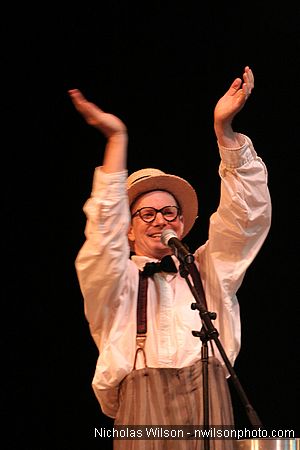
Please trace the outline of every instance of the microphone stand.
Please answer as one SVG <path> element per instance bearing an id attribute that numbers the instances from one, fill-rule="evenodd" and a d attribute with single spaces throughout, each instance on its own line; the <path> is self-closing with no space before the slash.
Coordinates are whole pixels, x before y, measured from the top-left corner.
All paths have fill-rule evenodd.
<path id="1" fill-rule="evenodd" d="M 184 257 L 177 253 L 176 255 L 180 262 L 180 274 L 186 281 L 196 301 L 190 306 L 194 310 L 198 310 L 202 323 L 202 329 L 198 331 L 193 330 L 192 333 L 195 337 L 199 337 L 202 342 L 201 358 L 203 365 L 203 398 L 204 426 L 207 430 L 209 426 L 209 406 L 208 383 L 208 350 L 207 341 L 213 340 L 225 364 L 235 388 L 246 411 L 249 420 L 253 428 L 264 428 L 257 414 L 250 403 L 246 394 L 233 368 L 219 339 L 219 334 L 217 330 L 211 322 L 216 318 L 216 313 L 207 311 L 205 296 L 200 275 L 198 270 L 194 262 L 194 256 L 189 253 L 184 255 Z M 204 446 L 205 450 L 209 450 L 209 440 L 207 436 L 204 441 Z M 189 275 L 192 277 L 193 285 L 189 279 Z"/>

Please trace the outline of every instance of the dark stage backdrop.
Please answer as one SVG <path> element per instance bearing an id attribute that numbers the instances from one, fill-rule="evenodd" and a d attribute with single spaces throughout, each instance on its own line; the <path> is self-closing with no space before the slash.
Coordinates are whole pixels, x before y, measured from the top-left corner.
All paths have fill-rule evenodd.
<path id="1" fill-rule="evenodd" d="M 251 137 L 257 151 L 263 158 L 269 170 L 269 184 L 273 205 L 273 223 L 265 244 L 247 273 L 238 294 L 242 320 L 242 348 L 235 365 L 236 372 L 253 406 L 267 428 L 292 429 L 299 436 L 299 273 L 298 267 L 299 151 L 299 6 L 261 4 L 257 6 L 225 4 L 198 7 L 197 2 L 161 2 L 99 1 L 96 6 L 84 3 L 70 7 L 47 5 L 8 7 L 3 15 L 2 64 L 2 121 L 3 235 L 4 252 L 2 288 L 3 356 L 2 361 L 4 408 L 3 449 L 67 449 L 112 448 L 112 441 L 94 439 L 94 428 L 109 427 L 112 421 L 102 415 L 91 388 L 97 353 L 84 316 L 82 299 L 74 268 L 74 260 L 84 239 L 85 217 L 81 209 L 90 192 L 94 168 L 101 163 L 105 142 L 102 136 L 86 124 L 72 106 L 67 94 L 67 89 L 78 88 L 91 100 L 123 119 L 129 129 L 129 171 L 154 166 L 186 178 L 195 186 L 199 197 L 200 212 L 198 221 L 186 241 L 192 250 L 207 238 L 209 216 L 217 206 L 219 195 L 218 165 L 219 159 L 213 128 L 213 106 L 236 76 L 241 76 L 245 65 L 251 65 L 255 76 L 255 89 L 244 110 L 236 119 L 235 128 Z M 248 419 L 233 388 L 233 396 L 237 426 L 250 427 Z"/>

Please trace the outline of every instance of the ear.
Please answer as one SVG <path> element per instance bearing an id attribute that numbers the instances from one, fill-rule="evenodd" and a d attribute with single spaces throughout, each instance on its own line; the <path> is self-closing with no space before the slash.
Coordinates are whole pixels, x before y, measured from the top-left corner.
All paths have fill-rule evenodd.
<path id="1" fill-rule="evenodd" d="M 135 236 L 134 231 L 132 225 L 130 225 L 128 232 L 128 237 L 129 241 L 134 242 L 135 240 Z"/>

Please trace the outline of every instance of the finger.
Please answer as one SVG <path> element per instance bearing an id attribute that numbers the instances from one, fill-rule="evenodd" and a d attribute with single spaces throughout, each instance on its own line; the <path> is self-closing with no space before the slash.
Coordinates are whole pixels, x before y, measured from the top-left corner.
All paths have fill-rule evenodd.
<path id="1" fill-rule="evenodd" d="M 235 95 L 236 93 L 240 88 L 242 81 L 240 78 L 236 78 L 231 85 L 228 91 L 227 92 L 228 95 Z"/>
<path id="2" fill-rule="evenodd" d="M 77 96 L 75 95 L 80 94 L 80 91 L 77 89 L 71 89 L 69 90 L 68 91 L 69 95 L 72 96 Z"/>
<path id="3" fill-rule="evenodd" d="M 252 90 L 248 83 L 243 83 L 242 87 L 242 91 L 244 95 L 246 100 L 248 99 L 251 93 L 251 89 Z"/>
<path id="4" fill-rule="evenodd" d="M 72 89 L 74 90 L 69 90 L 69 93 L 72 101 L 76 109 L 82 114 L 87 115 L 87 114 L 92 115 L 97 115 L 104 112 L 102 109 L 93 103 L 87 100 L 81 92 L 81 91 L 77 89 Z"/>
<path id="5" fill-rule="evenodd" d="M 249 67 L 248 75 L 249 81 L 251 84 L 253 88 L 254 86 L 254 76 L 252 71 Z"/>
<path id="6" fill-rule="evenodd" d="M 245 71 L 243 75 L 243 79 L 245 83 L 247 83 L 250 89 L 253 89 L 254 85 L 254 78 L 252 70 L 247 66 L 246 68 L 245 66 Z"/>
<path id="7" fill-rule="evenodd" d="M 74 94 L 75 93 L 80 91 L 77 89 L 69 89 L 68 92 L 70 95 Z"/>
<path id="8" fill-rule="evenodd" d="M 83 95 L 80 90 L 76 89 L 71 89 L 73 90 L 69 90 L 68 92 L 70 96 L 73 101 L 80 102 L 87 101 Z"/>

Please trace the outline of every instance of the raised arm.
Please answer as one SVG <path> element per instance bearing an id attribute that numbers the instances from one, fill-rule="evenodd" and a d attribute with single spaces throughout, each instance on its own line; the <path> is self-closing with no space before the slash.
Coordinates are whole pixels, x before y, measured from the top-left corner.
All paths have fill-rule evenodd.
<path id="1" fill-rule="evenodd" d="M 254 77 L 251 69 L 246 65 L 243 75 L 243 83 L 241 78 L 236 78 L 231 85 L 227 92 L 219 100 L 216 105 L 214 113 L 214 128 L 219 144 L 222 146 L 230 148 L 236 148 L 241 146 L 245 142 L 241 142 L 241 136 L 233 131 L 232 122 L 237 113 L 243 108 L 254 86 Z"/>
<path id="2" fill-rule="evenodd" d="M 78 89 L 68 90 L 71 99 L 77 111 L 81 114 L 88 124 L 96 128 L 107 138 L 107 142 L 104 156 L 102 170 L 107 173 L 111 173 L 120 172 L 126 169 L 127 165 L 127 143 L 128 139 L 126 126 L 124 124 L 119 118 L 109 113 L 105 112 L 92 102 L 88 101 Z"/>

